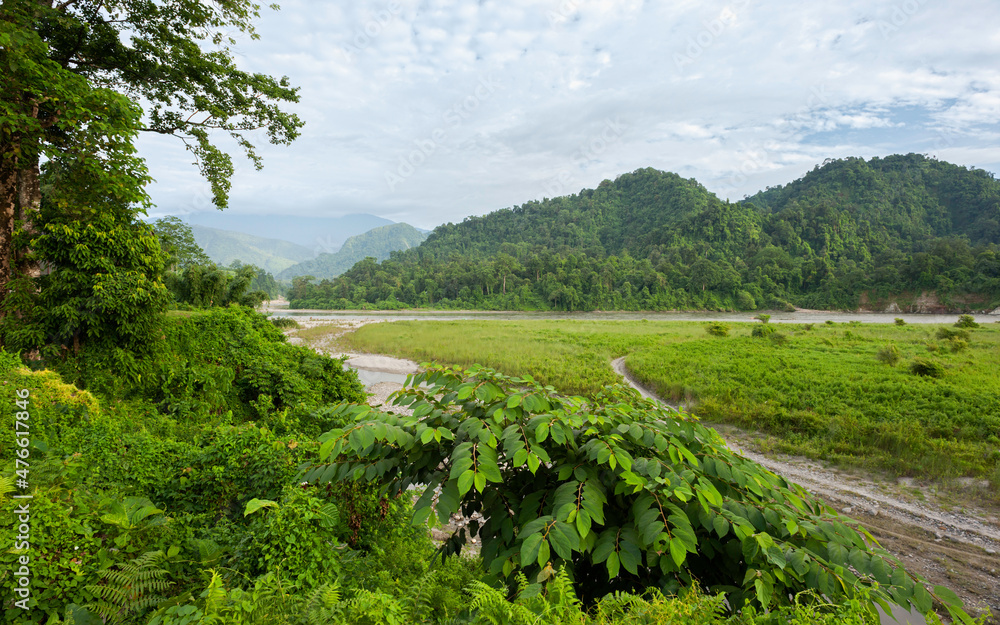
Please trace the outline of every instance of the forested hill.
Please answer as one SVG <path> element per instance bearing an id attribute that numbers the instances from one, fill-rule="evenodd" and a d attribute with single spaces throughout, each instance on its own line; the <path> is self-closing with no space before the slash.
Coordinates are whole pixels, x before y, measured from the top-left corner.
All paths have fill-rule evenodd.
<path id="1" fill-rule="evenodd" d="M 337 279 L 315 283 L 298 280 L 289 295 L 293 306 L 342 308 L 360 306 L 388 308 L 423 305 L 494 309 L 626 310 L 783 308 L 790 306 L 849 309 L 897 305 L 903 309 L 931 305 L 957 310 L 993 308 L 1000 302 L 1000 183 L 989 174 L 912 154 L 866 160 L 854 158 L 827 162 L 795 182 L 766 190 L 740 203 L 723 202 L 697 182 L 647 167 L 574 195 L 543 200 L 438 227 L 419 248 L 396 254 L 381 264 L 363 260 Z"/>
<path id="2" fill-rule="evenodd" d="M 378 260 L 389 258 L 391 252 L 409 249 L 417 246 L 426 239 L 426 235 L 409 224 L 403 223 L 395 223 L 375 228 L 367 232 L 349 237 L 337 252 L 320 254 L 316 258 L 304 261 L 289 267 L 276 276 L 281 280 L 288 280 L 300 276 L 310 275 L 319 279 L 336 277 L 364 258 L 371 256 Z"/>

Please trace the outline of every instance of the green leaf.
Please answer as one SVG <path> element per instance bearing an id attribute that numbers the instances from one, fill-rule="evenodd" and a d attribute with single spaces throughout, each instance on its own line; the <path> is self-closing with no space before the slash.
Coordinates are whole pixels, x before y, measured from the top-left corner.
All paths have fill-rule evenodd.
<path id="1" fill-rule="evenodd" d="M 534 453 L 529 453 L 527 457 L 527 463 L 532 474 L 536 473 L 540 465 L 540 460 L 538 456 Z"/>
<path id="2" fill-rule="evenodd" d="M 608 557 L 606 564 L 610 580 L 618 576 L 620 567 L 619 554 L 616 552 L 612 551 Z"/>
<path id="3" fill-rule="evenodd" d="M 947 606 L 962 608 L 963 603 L 956 593 L 948 588 L 940 585 L 933 587 L 933 593 L 941 602 Z"/>
<path id="4" fill-rule="evenodd" d="M 278 503 L 274 501 L 254 498 L 247 503 L 244 514 L 244 517 L 254 513 L 263 508 L 278 508 Z"/>
<path id="5" fill-rule="evenodd" d="M 475 488 L 481 493 L 484 491 L 487 482 L 486 477 L 483 473 L 480 472 L 475 474 L 474 481 Z"/>
<path id="6" fill-rule="evenodd" d="M 543 540 L 540 544 L 537 556 L 537 562 L 539 567 L 543 567 L 550 559 L 550 549 L 548 541 Z"/>
<path id="7" fill-rule="evenodd" d="M 729 524 L 723 516 L 717 515 L 713 520 L 713 527 L 719 538 L 723 538 L 728 533 L 729 529 Z"/>
<path id="8" fill-rule="evenodd" d="M 523 568 L 536 560 L 543 537 L 541 532 L 531 534 L 525 538 L 520 547 L 520 560 Z"/>
<path id="9" fill-rule="evenodd" d="M 687 551 L 683 542 L 680 538 L 675 537 L 670 540 L 669 547 L 670 553 L 673 560 L 678 567 L 686 560 Z"/>
<path id="10" fill-rule="evenodd" d="M 772 594 L 772 587 L 761 578 L 757 578 L 754 582 L 756 592 L 756 596 L 760 604 L 763 608 L 767 608 L 770 606 Z"/>
<path id="11" fill-rule="evenodd" d="M 544 442 L 548 436 L 549 428 L 549 424 L 546 422 L 541 422 L 538 426 L 535 432 L 535 437 L 537 442 L 540 443 Z"/>
<path id="12" fill-rule="evenodd" d="M 476 473 L 473 469 L 468 469 L 459 476 L 457 483 L 459 496 L 464 496 L 472 487 Z"/>
<path id="13" fill-rule="evenodd" d="M 582 538 L 586 537 L 590 532 L 592 521 L 591 517 L 587 510 L 582 508 L 578 510 L 575 522 L 578 534 Z"/>

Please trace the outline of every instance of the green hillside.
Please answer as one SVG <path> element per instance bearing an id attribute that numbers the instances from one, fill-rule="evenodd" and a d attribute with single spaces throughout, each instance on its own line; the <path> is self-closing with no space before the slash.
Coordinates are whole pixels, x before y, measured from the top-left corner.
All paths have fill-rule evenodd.
<path id="1" fill-rule="evenodd" d="M 190 226 L 197 243 L 213 261 L 222 266 L 229 266 L 235 260 L 260 267 L 271 273 L 277 273 L 300 262 L 314 257 L 315 253 L 306 247 L 283 240 L 263 238 L 244 233 L 218 229 L 195 225 Z"/>
<path id="2" fill-rule="evenodd" d="M 299 263 L 284 270 L 277 275 L 277 279 L 288 280 L 300 276 L 310 275 L 319 278 L 332 278 L 341 274 L 366 257 L 373 257 L 377 260 L 387 259 L 391 252 L 413 248 L 419 245 L 426 239 L 426 235 L 408 224 L 402 223 L 393 224 L 377 227 L 365 233 L 350 237 L 336 253 L 321 254 L 316 258 Z"/>
<path id="3" fill-rule="evenodd" d="M 627 310 L 805 308 L 849 309 L 980 310 L 1000 305 L 1000 183 L 989 173 L 911 154 L 866 160 L 855 158 L 830 161 L 788 185 L 768 189 L 738 204 L 721 200 L 695 181 L 647 167 L 574 195 L 537 201 L 436 228 L 422 245 L 381 263 L 361 262 L 338 279 L 314 283 L 298 282 L 289 295 L 293 305 L 320 307 L 431 305 L 442 307 L 527 310 Z"/>

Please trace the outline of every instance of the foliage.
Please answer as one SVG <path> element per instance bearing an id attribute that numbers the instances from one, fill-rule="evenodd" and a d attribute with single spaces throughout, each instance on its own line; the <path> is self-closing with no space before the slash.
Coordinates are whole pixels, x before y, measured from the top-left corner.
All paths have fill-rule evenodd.
<path id="1" fill-rule="evenodd" d="M 771 315 L 762 313 L 754 317 L 755 319 L 760 320 L 762 324 L 766 324 L 770 321 Z"/>
<path id="2" fill-rule="evenodd" d="M 582 599 L 596 598 L 609 590 L 639 591 L 650 586 L 670 591 L 696 583 L 726 591 L 733 610 L 749 601 L 765 607 L 787 603 L 786 596 L 811 588 L 829 597 L 853 597 L 858 587 L 870 588 L 873 598 L 930 611 L 932 596 L 886 552 L 869 544 L 863 531 L 850 529 L 831 511 L 802 490 L 730 451 L 716 433 L 682 413 L 673 413 L 620 387 L 608 387 L 592 398 L 563 397 L 527 378 L 510 378 L 488 369 L 459 370 L 435 366 L 413 377 L 392 403 L 413 409 L 413 416 L 378 412 L 366 407 L 343 407 L 357 422 L 321 436 L 320 460 L 304 477 L 309 481 L 376 480 L 394 494 L 417 482 L 429 485 L 415 505 L 415 522 L 425 522 L 433 512 L 442 523 L 455 513 L 481 512 L 486 522 L 477 529 L 485 562 L 491 571 L 510 575 L 519 570 L 531 576 L 550 566 L 569 566 Z M 445 553 L 458 553 L 469 538 L 463 529 L 444 544 Z M 947 590 L 935 588 L 935 594 L 957 613 L 962 610 Z"/>
<path id="3" fill-rule="evenodd" d="M 729 328 L 727 325 L 720 323 L 711 323 L 706 326 L 706 332 L 711 335 L 725 337 L 729 335 Z"/>
<path id="4" fill-rule="evenodd" d="M 109 396 L 141 398 L 156 404 L 162 412 L 180 419 L 202 418 L 210 414 L 222 419 L 228 412 L 238 422 L 252 419 L 277 425 L 294 410 L 302 411 L 344 400 L 361 401 L 365 397 L 355 372 L 343 370 L 342 360 L 320 355 L 304 347 L 288 344 L 283 334 L 262 315 L 245 307 L 232 306 L 228 308 L 215 308 L 187 318 L 171 318 L 164 323 L 163 340 L 156 343 L 154 356 L 143 363 L 144 368 L 141 380 L 126 384 L 99 354 L 85 351 L 78 357 L 60 366 L 63 374 L 82 386 L 91 387 Z"/>
<path id="5" fill-rule="evenodd" d="M 272 317 L 268 319 L 274 326 L 280 329 L 300 329 L 302 326 L 294 318 L 288 317 Z"/>
<path id="6" fill-rule="evenodd" d="M 893 344 L 888 344 L 877 351 L 875 356 L 878 361 L 891 366 L 895 366 L 901 358 L 901 352 L 897 346 Z"/>
<path id="7" fill-rule="evenodd" d="M 904 326 L 906 325 L 906 321 L 904 319 L 900 318 L 896 318 L 895 317 L 894 322 L 896 326 Z"/>
<path id="8" fill-rule="evenodd" d="M 190 226 L 177 217 L 173 216 L 167 216 L 153 222 L 152 228 L 160 243 L 162 249 L 167 258 L 166 266 L 172 271 L 179 269 L 183 270 L 192 265 L 209 265 L 211 261 L 202 248 L 196 243 Z"/>
<path id="9" fill-rule="evenodd" d="M 160 594 L 169 588 L 170 582 L 164 579 L 167 575 L 167 571 L 158 567 L 164 554 L 158 551 L 145 553 L 129 562 L 120 563 L 117 567 L 100 571 L 101 583 L 87 587 L 98 598 L 93 608 L 106 622 L 119 623 L 131 615 L 140 613 L 162 601 L 164 597 Z"/>
<path id="10" fill-rule="evenodd" d="M 852 338 L 845 337 L 840 324 L 816 325 L 812 331 L 791 331 L 784 346 L 748 336 L 759 324 L 732 324 L 731 338 L 723 341 L 705 335 L 703 323 L 563 321 L 430 321 L 367 325 L 344 338 L 352 350 L 396 354 L 418 361 L 435 360 L 469 366 L 478 360 L 507 373 L 528 374 L 543 383 L 589 395 L 618 379 L 608 363 L 624 355 L 629 372 L 666 401 L 682 402 L 704 419 L 771 434 L 781 450 L 842 463 L 882 469 L 898 475 L 918 475 L 938 479 L 972 475 L 995 479 L 999 466 L 986 439 L 1000 429 L 1000 372 L 992 364 L 1000 355 L 1000 327 L 993 325 L 976 330 L 976 341 L 960 352 L 945 350 L 934 356 L 956 374 L 937 379 L 908 375 L 909 360 L 927 355 L 927 334 L 936 331 L 936 326 L 919 325 L 865 324 L 851 328 Z M 875 359 L 877 351 L 888 343 L 896 344 L 907 367 L 886 368 Z"/>
<path id="11" fill-rule="evenodd" d="M 166 284 L 173 296 L 175 302 L 189 305 L 197 308 L 224 307 L 234 304 L 256 309 L 262 302 L 271 296 L 264 290 L 250 291 L 251 285 L 259 274 L 259 269 L 250 265 L 241 266 L 234 271 L 218 267 L 213 263 L 208 264 L 187 264 L 181 272 L 168 272 L 165 277 Z"/>
<path id="12" fill-rule="evenodd" d="M 954 325 L 955 327 L 960 328 L 978 328 L 979 324 L 977 323 L 972 315 L 961 315 L 958 320 Z"/>
<path id="13" fill-rule="evenodd" d="M 262 507 L 253 512 L 253 521 L 244 544 L 240 545 L 241 564 L 249 574 L 256 576 L 267 572 L 280 573 L 288 579 L 288 590 L 301 592 L 310 590 L 335 579 L 340 566 L 337 551 L 341 529 L 340 513 L 335 505 L 314 496 L 308 489 L 289 487 L 281 505 L 274 509 Z"/>
<path id="14" fill-rule="evenodd" d="M 137 360 L 148 353 L 160 331 L 160 313 L 165 309 L 169 296 L 159 276 L 163 260 L 155 238 L 143 223 L 108 212 L 97 212 L 84 221 L 57 218 L 41 223 L 42 233 L 31 240 L 35 257 L 49 266 L 50 270 L 38 278 L 16 280 L 15 292 L 5 300 L 8 314 L 3 320 L 4 341 L 10 348 L 28 350 L 41 349 L 48 357 L 64 355 L 69 349 L 76 353 L 84 342 L 107 354 L 118 371 L 125 376 L 139 376 Z"/>
<path id="15" fill-rule="evenodd" d="M 984 170 L 969 169 L 914 154 L 864 160 L 853 158 L 829 162 L 789 185 L 770 189 L 735 205 L 722 201 L 691 179 L 643 168 L 573 195 L 532 202 L 436 228 L 418 248 L 395 253 L 382 263 L 364 259 L 336 279 L 299 279 L 287 295 L 294 308 L 366 308 L 427 307 L 499 310 L 751 310 L 764 307 L 790 311 L 793 303 L 803 307 L 848 310 L 912 306 L 920 293 L 929 292 L 949 310 L 979 310 L 1000 304 L 1000 183 Z"/>
<path id="16" fill-rule="evenodd" d="M 774 326 L 761 324 L 763 325 L 755 325 L 751 332 L 751 336 L 757 338 L 765 338 L 772 337 L 776 332 Z"/>
<path id="17" fill-rule="evenodd" d="M 936 337 L 941 340 L 969 340 L 970 336 L 967 330 L 961 329 L 955 330 L 945 327 L 940 327 L 936 332 Z"/>
<path id="18" fill-rule="evenodd" d="M 911 363 L 909 369 L 911 373 L 920 376 L 935 378 L 939 378 L 944 376 L 945 370 L 942 364 L 932 360 L 921 358 L 915 358 Z"/>

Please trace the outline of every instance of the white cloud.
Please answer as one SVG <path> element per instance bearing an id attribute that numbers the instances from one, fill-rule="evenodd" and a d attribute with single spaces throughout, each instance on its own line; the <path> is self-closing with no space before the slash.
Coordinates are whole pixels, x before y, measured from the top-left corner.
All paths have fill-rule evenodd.
<path id="1" fill-rule="evenodd" d="M 994 148 L 1000 110 L 1000 38 L 990 24 L 1000 23 L 1000 4 L 958 0 L 946 5 L 925 0 L 847 1 L 836 3 L 758 2 L 754 0 L 655 3 L 638 0 L 484 0 L 478 3 L 449 0 L 381 0 L 346 3 L 287 0 L 279 13 L 266 13 L 260 24 L 261 41 L 240 44 L 246 68 L 289 77 L 301 88 L 302 102 L 292 108 L 308 122 L 302 137 L 290 147 L 263 146 L 265 169 L 259 173 L 244 165 L 234 180 L 231 211 L 297 214 L 365 211 L 427 227 L 549 195 L 561 177 L 566 194 L 634 169 L 650 166 L 681 173 L 732 199 L 800 176 L 824 159 L 938 149 L 938 158 L 994 169 L 1000 166 L 1000 156 Z M 144 138 L 141 148 L 159 182 L 151 191 L 163 210 L 195 206 L 201 183 L 181 145 Z M 413 159 L 412 172 L 390 188 L 385 172 L 394 172 L 430 139 L 436 145 Z M 609 120 L 622 128 L 597 151 Z M 491 93 L 476 92 L 484 78 L 495 86 Z"/>

